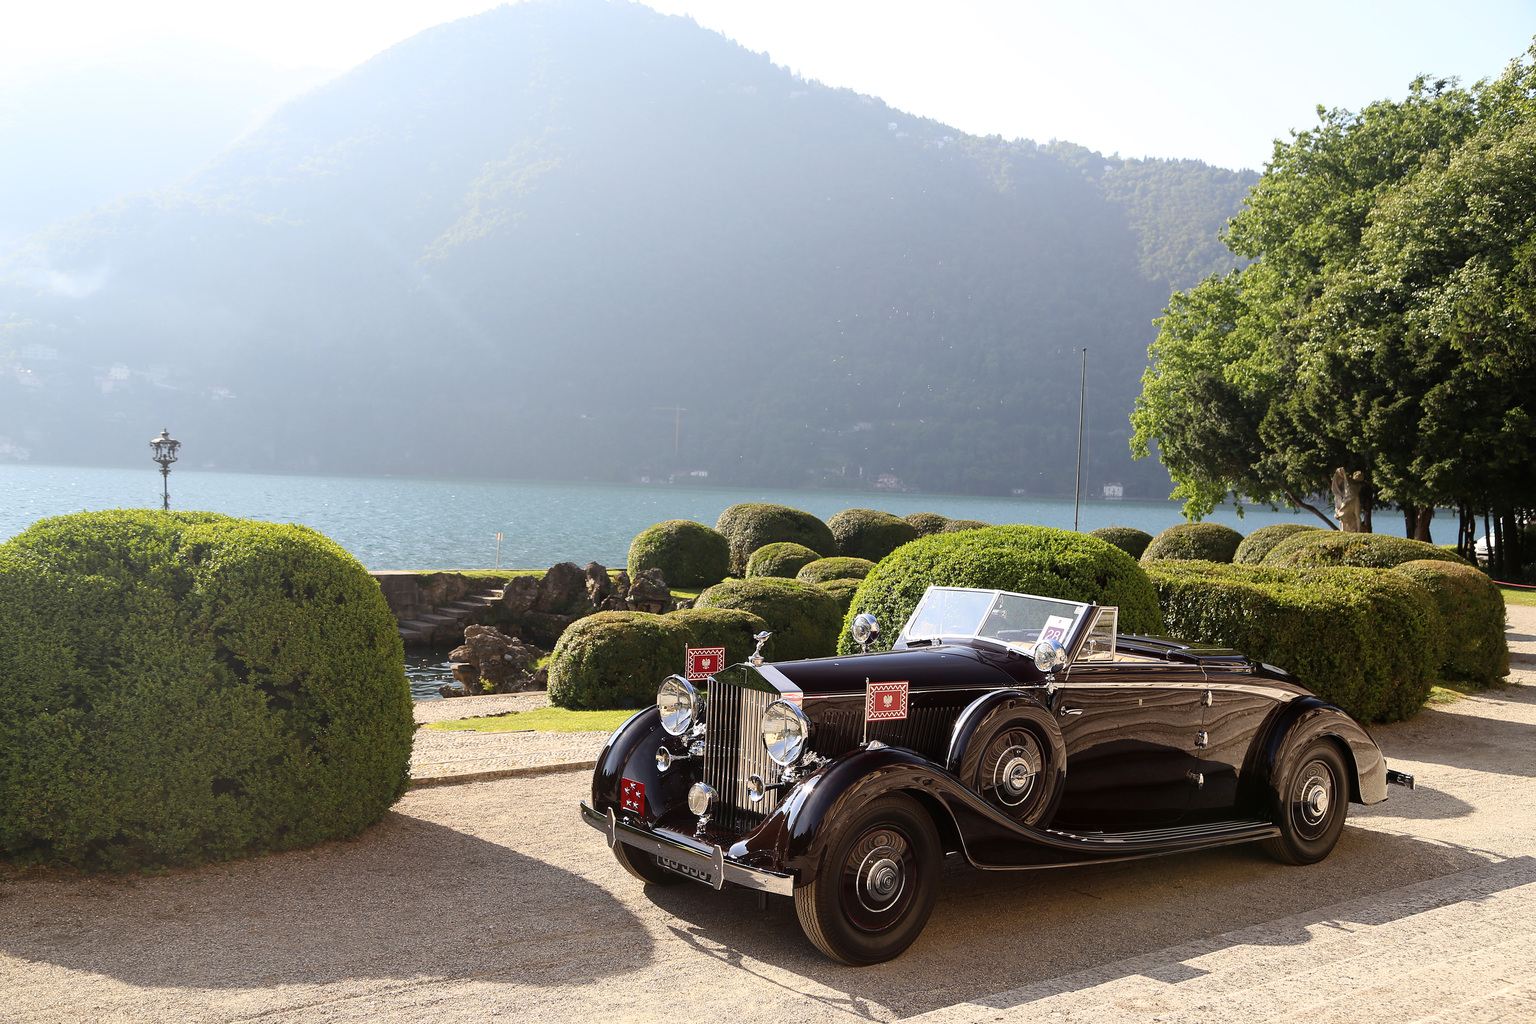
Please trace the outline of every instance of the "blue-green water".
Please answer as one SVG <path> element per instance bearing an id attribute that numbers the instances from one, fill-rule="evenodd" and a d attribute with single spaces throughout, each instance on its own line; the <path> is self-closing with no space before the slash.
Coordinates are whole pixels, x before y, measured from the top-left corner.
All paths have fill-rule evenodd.
<path id="1" fill-rule="evenodd" d="M 371 569 L 489 569 L 496 561 L 496 532 L 502 532 L 501 567 L 542 568 L 563 560 L 623 565 L 631 539 L 647 526 L 668 519 L 690 519 L 713 525 L 721 511 L 732 504 L 751 501 L 787 504 L 826 518 L 847 507 L 870 507 L 901 515 L 922 511 L 995 523 L 1025 523 L 1071 529 L 1074 509 L 1072 501 L 899 493 L 697 487 L 699 486 L 263 475 L 174 469 L 170 477 L 172 507 L 311 526 L 336 541 Z M 0 541 L 14 535 L 39 518 L 90 509 L 161 506 L 160 477 L 153 464 L 141 470 L 0 464 Z M 1084 500 L 1080 513 L 1081 530 L 1113 525 L 1136 527 L 1154 534 L 1181 520 L 1177 503 Z M 1316 522 L 1315 518 L 1251 508 L 1241 520 L 1227 507 L 1210 518 L 1246 532 L 1275 521 Z"/>

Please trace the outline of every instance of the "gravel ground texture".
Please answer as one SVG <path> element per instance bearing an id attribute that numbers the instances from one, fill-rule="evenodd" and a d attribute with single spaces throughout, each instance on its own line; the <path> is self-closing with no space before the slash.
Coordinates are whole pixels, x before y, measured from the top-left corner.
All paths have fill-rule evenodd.
<path id="1" fill-rule="evenodd" d="M 802 938 L 790 900 L 693 885 L 644 887 L 619 868 L 597 833 L 578 822 L 575 806 L 590 784 L 582 771 L 414 790 L 361 838 L 294 853 L 153 876 L 29 878 L 0 885 L 0 1020 L 38 1022 L 584 1021 L 732 1021 L 1118 1022 L 1522 1022 L 1536 1018 L 1536 673 L 1521 663 L 1508 687 L 1426 710 L 1410 722 L 1372 729 L 1393 767 L 1415 774 L 1420 787 L 1369 809 L 1355 806 L 1336 852 L 1318 866 L 1283 868 L 1248 846 L 1113 865 L 1017 873 L 978 873 L 950 857 L 938 905 L 921 939 L 898 961 L 857 971 L 830 963 Z M 1536 642 L 1535 615 L 1511 615 L 1511 634 Z"/>
<path id="2" fill-rule="evenodd" d="M 609 732 L 580 732 L 572 733 L 532 732 L 481 733 L 476 731 L 418 729 L 414 738 L 410 769 L 413 779 L 441 781 L 457 777 L 510 770 L 546 769 L 563 764 L 591 765 L 609 736 Z M 415 719 L 420 724 L 451 719 L 496 715 L 535 710 L 549 705 L 545 690 L 526 693 L 415 701 Z"/>

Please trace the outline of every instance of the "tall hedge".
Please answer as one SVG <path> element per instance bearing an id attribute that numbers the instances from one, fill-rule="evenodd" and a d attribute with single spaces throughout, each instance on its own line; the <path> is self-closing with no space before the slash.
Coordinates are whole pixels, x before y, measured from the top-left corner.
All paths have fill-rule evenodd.
<path id="1" fill-rule="evenodd" d="M 1364 722 L 1408 719 L 1424 706 L 1445 651 L 1445 625 L 1430 593 L 1405 575 L 1364 568 L 1317 568 L 1294 570 L 1230 565 L 1194 560 L 1167 560 L 1146 564 L 1147 572 L 1156 588 L 1170 636 L 1235 648 L 1258 661 L 1271 663 L 1296 675 L 1303 684 Z"/>
<path id="2" fill-rule="evenodd" d="M 860 557 L 839 557 L 821 559 L 804 565 L 796 574 L 796 578 L 803 582 L 820 584 L 836 579 L 862 580 L 875 568 L 875 562 Z"/>
<path id="3" fill-rule="evenodd" d="M 696 601 L 696 608 L 733 608 L 752 612 L 766 621 L 768 630 L 772 631 L 775 655 L 780 661 L 827 656 L 834 653 L 842 619 L 836 600 L 819 586 L 788 579 L 759 578 L 725 581 L 704 591 Z"/>
<path id="4" fill-rule="evenodd" d="M 1122 632 L 1157 633 L 1163 629 L 1155 590 L 1135 559 L 1111 544 L 1073 531 L 1025 525 L 1008 525 L 922 537 L 882 560 L 861 585 L 847 613 L 848 618 L 860 612 L 873 612 L 882 628 L 879 646 L 887 650 L 930 584 L 995 589 L 1118 606 Z M 855 647 L 846 629 L 839 635 L 839 650 L 849 654 Z"/>
<path id="5" fill-rule="evenodd" d="M 1153 539 L 1151 534 L 1137 528 L 1111 526 L 1088 531 L 1089 536 L 1095 537 L 1119 548 L 1134 558 L 1139 559 Z"/>
<path id="6" fill-rule="evenodd" d="M 1267 567 L 1345 566 L 1379 568 L 1386 569 L 1413 560 L 1439 560 L 1465 565 L 1470 564 L 1456 554 L 1429 543 L 1388 535 L 1319 530 L 1297 534 L 1282 541 L 1271 550 L 1261 564 Z"/>
<path id="7" fill-rule="evenodd" d="M 1489 684 L 1509 674 L 1509 661 L 1504 600 L 1498 586 L 1482 571 L 1471 566 L 1440 560 L 1423 559 L 1405 562 L 1393 567 L 1392 571 L 1406 576 L 1424 587 L 1435 601 L 1444 620 L 1447 637 L 1444 660 L 1440 666 L 1440 674 L 1449 680 L 1479 684 Z"/>
<path id="8" fill-rule="evenodd" d="M 847 509 L 835 514 L 827 524 L 838 544 L 841 555 L 877 562 L 903 544 L 917 538 L 919 532 L 912 524 L 887 512 L 870 509 Z"/>
<path id="9" fill-rule="evenodd" d="M 657 689 L 667 675 L 680 672 L 684 666 L 684 649 L 695 641 L 687 623 L 670 614 L 609 611 L 586 616 L 570 624 L 560 636 L 549 663 L 548 696 L 553 705 L 576 710 L 639 708 L 654 702 Z"/>
<path id="10" fill-rule="evenodd" d="M 730 554 L 730 572 L 738 576 L 744 575 L 750 555 L 763 545 L 784 541 L 802 544 L 826 558 L 839 554 L 837 542 L 826 524 L 809 513 L 781 505 L 761 503 L 744 503 L 731 506 L 722 512 L 716 523 L 716 529 L 727 538 Z"/>
<path id="11" fill-rule="evenodd" d="M 313 530 L 202 513 L 123 510 L 44 519 L 0 546 L 0 851 L 24 862 L 56 862 L 91 868 L 186 864 L 259 850 L 282 850 L 356 834 L 380 818 L 405 790 L 414 722 L 396 623 L 376 583 L 353 557 Z"/>
<path id="12" fill-rule="evenodd" d="M 742 609 L 712 608 L 690 608 L 667 613 L 668 617 L 684 625 L 689 633 L 691 647 L 725 647 L 726 664 L 734 664 L 746 660 L 756 649 L 755 635 L 770 628 L 762 617 Z M 777 653 L 771 638 L 763 648 L 765 657 L 771 660 Z M 683 670 L 681 664 L 674 672 Z"/>
<path id="13" fill-rule="evenodd" d="M 748 578 L 763 577 L 794 578 L 805 565 L 821 560 L 821 554 L 803 545 L 792 542 L 778 542 L 765 545 L 753 552 L 748 561 L 745 574 Z"/>
<path id="14" fill-rule="evenodd" d="M 954 533 L 989 528 L 992 524 L 983 521 L 970 519 L 950 519 L 945 523 L 940 532 L 945 533 Z"/>
<path id="15" fill-rule="evenodd" d="M 661 568 L 664 580 L 671 586 L 688 588 L 708 585 L 724 579 L 730 570 L 730 548 L 725 536 L 716 530 L 689 520 L 668 520 L 649 527 L 636 536 L 630 546 L 627 560 L 628 572 L 632 577 L 649 568 Z"/>
<path id="16" fill-rule="evenodd" d="M 1320 531 L 1319 527 L 1303 523 L 1281 523 L 1261 527 L 1246 535 L 1238 547 L 1232 560 L 1235 564 L 1248 565 L 1259 565 L 1278 544 L 1300 533 Z"/>
<path id="17" fill-rule="evenodd" d="M 903 519 L 914 528 L 919 537 L 942 532 L 950 520 L 941 514 L 926 512 L 907 514 Z"/>
<path id="18" fill-rule="evenodd" d="M 1202 522 L 1187 522 L 1177 524 L 1164 530 L 1154 537 L 1141 556 L 1143 562 L 1164 559 L 1188 559 L 1230 563 L 1243 539 L 1237 531 L 1218 523 Z"/>

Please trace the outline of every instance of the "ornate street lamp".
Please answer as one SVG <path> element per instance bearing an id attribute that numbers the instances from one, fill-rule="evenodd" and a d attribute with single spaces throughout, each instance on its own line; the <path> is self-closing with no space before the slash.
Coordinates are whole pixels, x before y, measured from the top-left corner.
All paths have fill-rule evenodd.
<path id="1" fill-rule="evenodd" d="M 163 430 L 159 436 L 151 439 L 150 443 L 153 453 L 151 459 L 160 465 L 163 481 L 163 509 L 169 510 L 168 481 L 168 475 L 170 471 L 170 464 L 177 461 L 177 455 L 181 442 L 171 438 L 167 430 Z"/>

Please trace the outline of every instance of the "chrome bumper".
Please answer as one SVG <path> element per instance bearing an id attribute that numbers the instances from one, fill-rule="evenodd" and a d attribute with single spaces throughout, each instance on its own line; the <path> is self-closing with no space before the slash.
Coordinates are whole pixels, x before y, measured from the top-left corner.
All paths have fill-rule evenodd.
<path id="1" fill-rule="evenodd" d="M 746 888 L 787 896 L 793 896 L 794 878 L 790 875 L 744 865 L 727 859 L 720 845 L 710 846 L 674 832 L 647 828 L 618 820 L 612 810 L 602 814 L 582 801 L 579 806 L 583 820 L 604 834 L 610 848 L 620 842 L 657 856 L 662 865 L 679 874 L 707 884 L 718 890 L 727 882 Z"/>

